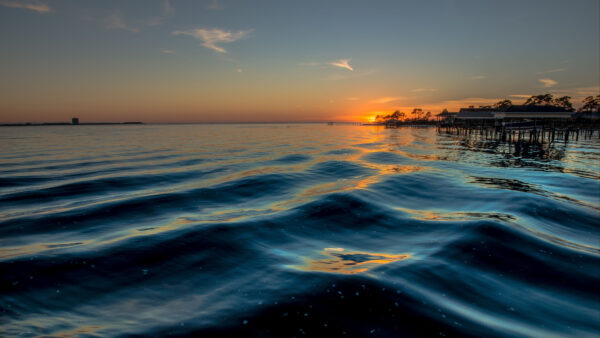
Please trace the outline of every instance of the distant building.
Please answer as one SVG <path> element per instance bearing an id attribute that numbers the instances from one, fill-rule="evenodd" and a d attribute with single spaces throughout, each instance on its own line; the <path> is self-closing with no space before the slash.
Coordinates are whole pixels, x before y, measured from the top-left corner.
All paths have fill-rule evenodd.
<path id="1" fill-rule="evenodd" d="M 461 108 L 456 116 L 456 119 L 463 120 L 475 120 L 490 119 L 494 119 L 494 113 L 499 110 L 492 108 Z"/>
<path id="2" fill-rule="evenodd" d="M 567 119 L 572 117 L 574 113 L 561 107 L 546 105 L 514 105 L 503 111 L 499 111 L 494 113 L 495 118 L 500 119 Z"/>
<path id="3" fill-rule="evenodd" d="M 397 127 L 399 123 L 399 120 L 394 118 L 392 118 L 385 121 L 385 125 L 388 127 Z"/>
<path id="4" fill-rule="evenodd" d="M 436 116 L 438 119 L 438 121 L 449 122 L 453 122 L 456 117 L 458 114 L 458 112 L 452 112 L 444 111 L 441 113 L 436 115 Z"/>
<path id="5" fill-rule="evenodd" d="M 78 125 L 79 123 L 79 119 L 75 117 L 73 118 L 72 119 L 72 125 Z"/>

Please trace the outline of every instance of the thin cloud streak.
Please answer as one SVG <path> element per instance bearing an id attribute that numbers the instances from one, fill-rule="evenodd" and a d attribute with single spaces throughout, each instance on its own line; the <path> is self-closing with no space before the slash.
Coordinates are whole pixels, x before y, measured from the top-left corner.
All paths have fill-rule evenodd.
<path id="1" fill-rule="evenodd" d="M 431 88 L 418 88 L 410 90 L 410 92 L 418 93 L 423 92 L 433 92 L 437 91 L 437 89 Z"/>
<path id="2" fill-rule="evenodd" d="M 351 71 L 355 71 L 354 70 L 352 66 L 350 66 L 349 61 L 350 63 L 351 59 L 341 59 L 339 60 L 333 61 L 328 63 L 328 64 L 333 66 L 342 68 L 347 69 Z"/>
<path id="3" fill-rule="evenodd" d="M 553 69 L 545 71 L 539 72 L 537 73 L 538 75 L 543 74 L 551 73 L 562 72 L 568 70 L 565 68 L 556 68 L 558 69 Z"/>
<path id="4" fill-rule="evenodd" d="M 0 1 L 0 5 L 7 7 L 24 9 L 34 11 L 38 13 L 46 13 L 51 11 L 51 8 L 47 4 L 37 1 L 24 1 L 20 2 L 14 1 Z"/>
<path id="5" fill-rule="evenodd" d="M 387 96 L 389 97 L 383 97 L 375 99 L 370 101 L 371 103 L 382 104 L 393 102 L 403 99 L 402 97 L 391 97 Z"/>
<path id="6" fill-rule="evenodd" d="M 542 83 L 544 88 L 549 88 L 554 86 L 558 84 L 558 82 L 554 80 L 547 78 L 543 78 L 538 80 L 541 84 Z"/>
<path id="7" fill-rule="evenodd" d="M 184 31 L 173 31 L 172 35 L 187 35 L 202 41 L 202 46 L 203 46 L 221 53 L 227 53 L 227 50 L 217 45 L 223 43 L 232 43 L 248 36 L 253 30 L 228 31 L 220 29 L 208 29 L 200 28 Z"/>
<path id="8" fill-rule="evenodd" d="M 172 54 L 176 53 L 172 50 L 164 49 L 163 48 L 162 53 L 167 54 Z"/>
<path id="9" fill-rule="evenodd" d="M 487 77 L 483 75 L 475 75 L 477 76 L 472 76 L 471 79 L 475 80 L 479 80 L 484 79 Z"/>

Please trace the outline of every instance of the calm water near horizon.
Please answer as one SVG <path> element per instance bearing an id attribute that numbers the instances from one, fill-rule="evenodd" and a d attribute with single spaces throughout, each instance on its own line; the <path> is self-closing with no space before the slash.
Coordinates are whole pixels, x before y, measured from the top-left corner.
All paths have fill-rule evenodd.
<path id="1" fill-rule="evenodd" d="M 0 336 L 166 336 L 170 335 L 291 337 L 316 336 L 531 336 L 597 336 L 600 332 L 600 235 L 600 141 L 596 135 L 593 139 L 539 145 L 511 144 L 471 137 L 436 134 L 435 128 L 386 128 L 371 126 L 308 124 L 244 124 L 236 125 L 166 125 L 5 127 L 0 132 Z"/>

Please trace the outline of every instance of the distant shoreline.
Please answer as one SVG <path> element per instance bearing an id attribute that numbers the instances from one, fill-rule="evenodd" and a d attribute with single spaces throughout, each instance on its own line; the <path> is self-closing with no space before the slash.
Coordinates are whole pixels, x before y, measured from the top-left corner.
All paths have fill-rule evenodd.
<path id="1" fill-rule="evenodd" d="M 239 122 L 157 122 L 153 123 L 139 122 L 108 122 L 86 123 L 73 124 L 66 122 L 44 123 L 0 123 L 0 127 L 21 126 L 65 126 L 88 125 L 163 125 L 228 125 L 245 124 L 249 125 L 270 124 L 324 124 L 347 125 L 360 125 L 364 124 L 363 122 L 349 121 L 332 122 L 324 121 L 284 121 L 266 122 L 262 121 L 258 122 L 249 122 L 245 121 Z"/>
<path id="2" fill-rule="evenodd" d="M 38 126 L 69 126 L 92 125 L 139 125 L 144 124 L 143 122 L 135 121 L 133 122 L 109 122 L 87 123 L 81 123 L 75 124 L 66 122 L 48 123 L 10 123 L 0 124 L 0 127 L 15 127 Z"/>

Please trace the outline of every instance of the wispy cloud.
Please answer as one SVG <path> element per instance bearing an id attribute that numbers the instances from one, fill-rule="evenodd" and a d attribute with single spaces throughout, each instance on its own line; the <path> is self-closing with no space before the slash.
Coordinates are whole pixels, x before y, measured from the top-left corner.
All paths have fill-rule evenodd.
<path id="1" fill-rule="evenodd" d="M 437 89 L 431 88 L 418 88 L 410 90 L 410 92 L 418 93 L 421 92 L 433 92 L 437 91 Z"/>
<path id="2" fill-rule="evenodd" d="M 587 87 L 575 87 L 556 89 L 551 89 L 548 91 L 557 97 L 563 96 L 567 95 L 572 97 L 572 101 L 574 105 L 579 106 L 584 98 L 588 96 L 593 96 L 600 95 L 600 86 L 591 86 Z"/>
<path id="3" fill-rule="evenodd" d="M 120 29 L 136 33 L 141 31 L 143 28 L 162 25 L 167 20 L 175 14 L 175 8 L 171 4 L 169 0 L 163 0 L 162 12 L 158 16 L 143 18 L 145 19 L 131 20 L 134 22 L 128 22 L 121 13 L 120 11 L 112 11 L 104 21 L 105 28 L 110 29 Z"/>
<path id="4" fill-rule="evenodd" d="M 202 46 L 209 48 L 221 53 L 228 53 L 225 49 L 216 45 L 223 43 L 231 43 L 246 37 L 253 31 L 251 30 L 229 31 L 218 29 L 207 29 L 201 28 L 199 29 L 195 29 L 184 31 L 173 31 L 172 35 L 188 35 L 202 41 Z"/>
<path id="5" fill-rule="evenodd" d="M 582 87 L 574 89 L 574 90 L 577 95 L 586 96 L 593 96 L 600 95 L 600 86 L 592 86 L 590 87 Z"/>
<path id="6" fill-rule="evenodd" d="M 543 87 L 548 88 L 555 86 L 558 82 L 554 80 L 547 78 L 543 78 L 538 80 L 541 84 L 542 82 Z"/>
<path id="7" fill-rule="evenodd" d="M 125 21 L 120 12 L 113 12 L 107 17 L 106 22 L 105 28 L 108 29 L 120 29 L 125 30 L 136 33 L 140 31 L 140 29 L 136 27 L 128 25 Z"/>
<path id="8" fill-rule="evenodd" d="M 163 48 L 162 53 L 167 54 L 172 54 L 176 53 L 172 50 L 164 49 Z"/>
<path id="9" fill-rule="evenodd" d="M 472 76 L 471 79 L 476 80 L 486 79 L 485 78 L 487 77 L 484 75 L 475 75 L 477 76 Z"/>
<path id="10" fill-rule="evenodd" d="M 164 0 L 163 5 L 163 12 L 165 16 L 170 16 L 175 14 L 175 9 L 171 4 L 169 0 Z"/>
<path id="11" fill-rule="evenodd" d="M 351 59 L 342 59 L 334 61 L 327 63 L 333 66 L 342 68 L 347 69 L 351 71 L 355 71 L 354 70 L 352 66 L 350 66 L 349 61 L 350 63 Z"/>
<path id="12" fill-rule="evenodd" d="M 533 95 L 527 94 L 512 94 L 507 96 L 510 96 L 508 97 L 524 98 L 529 98 Z"/>
<path id="13" fill-rule="evenodd" d="M 487 105 L 491 105 L 499 101 L 501 98 L 490 98 L 472 97 L 467 98 L 448 100 L 426 104 L 425 104 L 423 109 L 431 110 L 433 111 L 438 110 L 440 111 L 445 108 L 451 111 L 458 111 L 458 109 L 472 105 L 476 106 Z"/>
<path id="14" fill-rule="evenodd" d="M 391 97 L 387 96 L 385 97 L 381 97 L 370 101 L 371 103 L 382 104 L 393 102 L 403 99 L 402 97 Z"/>
<path id="15" fill-rule="evenodd" d="M 350 101 L 357 101 L 361 99 L 357 97 L 348 97 L 346 98 L 345 99 L 345 100 Z"/>
<path id="16" fill-rule="evenodd" d="M 13 8 L 17 8 L 29 10 L 34 11 L 38 13 L 46 13 L 51 11 L 51 8 L 46 4 L 42 2 L 38 1 L 0 1 L 0 5 Z"/>
<path id="17" fill-rule="evenodd" d="M 210 0 L 205 7 L 210 10 L 222 10 L 225 8 L 222 2 L 218 0 Z"/>
<path id="18" fill-rule="evenodd" d="M 568 69 L 564 68 L 555 68 L 557 69 L 552 69 L 536 73 L 539 74 L 537 75 L 542 74 L 553 73 L 566 71 Z"/>

